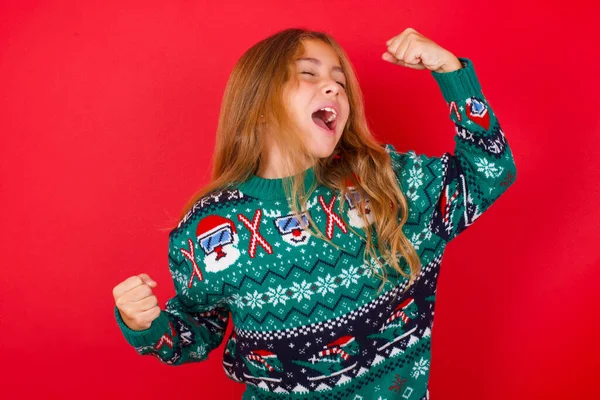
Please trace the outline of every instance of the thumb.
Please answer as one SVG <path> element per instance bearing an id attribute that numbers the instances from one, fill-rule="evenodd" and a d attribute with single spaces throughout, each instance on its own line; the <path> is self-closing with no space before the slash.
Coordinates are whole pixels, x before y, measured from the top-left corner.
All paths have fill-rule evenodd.
<path id="1" fill-rule="evenodd" d="M 398 59 L 390 53 L 388 52 L 386 52 L 382 54 L 382 59 L 389 62 L 393 63 L 397 63 L 398 61 Z"/>
<path id="2" fill-rule="evenodd" d="M 138 275 L 142 280 L 143 282 L 151 287 L 156 287 L 157 285 L 157 283 L 149 277 L 150 276 L 144 273 L 142 273 Z"/>

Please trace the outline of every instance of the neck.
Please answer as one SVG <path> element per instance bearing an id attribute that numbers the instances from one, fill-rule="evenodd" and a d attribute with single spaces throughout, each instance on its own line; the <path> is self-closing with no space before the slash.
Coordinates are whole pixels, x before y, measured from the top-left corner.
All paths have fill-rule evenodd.
<path id="1" fill-rule="evenodd" d="M 255 175 L 265 179 L 280 179 L 289 176 L 295 175 L 313 166 L 309 160 L 305 160 L 299 167 L 293 168 L 291 171 L 287 170 L 288 166 L 278 147 L 274 146 L 268 151 L 263 153 L 264 156 Z"/>
<path id="2" fill-rule="evenodd" d="M 248 180 L 246 180 L 238 185 L 239 190 L 249 196 L 265 200 L 287 200 L 287 195 L 284 189 L 284 177 L 266 178 L 254 173 Z M 304 175 L 304 186 L 306 191 L 312 185 L 315 180 L 314 168 L 307 168 Z M 299 173 L 303 171 L 298 171 Z"/>

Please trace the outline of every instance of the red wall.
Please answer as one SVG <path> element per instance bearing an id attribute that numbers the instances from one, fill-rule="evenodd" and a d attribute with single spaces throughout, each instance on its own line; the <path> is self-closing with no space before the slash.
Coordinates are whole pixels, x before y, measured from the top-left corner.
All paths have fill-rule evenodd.
<path id="1" fill-rule="evenodd" d="M 370 125 L 381 140 L 394 143 L 398 150 L 437 155 L 453 149 L 453 127 L 439 89 L 429 73 L 395 66 L 380 59 L 387 40 L 410 26 L 460 57 L 472 59 L 487 98 L 499 118 L 516 159 L 519 179 L 486 214 L 447 248 L 440 277 L 432 346 L 431 395 L 434 400 L 467 399 L 534 399 L 599 398 L 600 352 L 596 338 L 600 327 L 599 253 L 600 201 L 599 7 L 592 2 L 540 3 L 531 0 L 475 3 L 440 1 L 379 1 L 368 7 L 364 1 L 285 2 L 271 1 L 245 2 L 144 1 L 137 4 L 122 1 L 2 2 L 0 6 L 0 199 L 2 275 L 0 282 L 0 354 L 3 358 L 0 391 L 1 398 L 110 398 L 114 399 L 183 397 L 239 399 L 244 387 L 226 378 L 220 364 L 223 346 L 213 352 L 207 362 L 171 367 L 135 353 L 118 331 L 113 314 L 112 287 L 131 275 L 146 271 L 160 284 L 155 291 L 162 305 L 175 292 L 168 272 L 166 227 L 174 223 L 186 200 L 208 180 L 220 102 L 227 78 L 236 60 L 254 43 L 282 28 L 297 26 L 329 31 L 346 48 L 359 74 Z"/>

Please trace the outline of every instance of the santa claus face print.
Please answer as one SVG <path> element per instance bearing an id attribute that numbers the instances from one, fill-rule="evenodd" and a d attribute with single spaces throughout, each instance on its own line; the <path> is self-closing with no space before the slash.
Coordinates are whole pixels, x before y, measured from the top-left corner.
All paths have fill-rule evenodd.
<path id="1" fill-rule="evenodd" d="M 311 233 L 304 229 L 302 225 L 307 227 L 310 226 L 308 221 L 307 212 L 302 212 L 300 216 L 302 223 L 296 218 L 294 214 L 290 214 L 276 219 L 274 221 L 276 227 L 285 242 L 295 246 L 307 245 Z"/>
<path id="2" fill-rule="evenodd" d="M 233 221 L 227 219 L 222 217 L 212 215 L 205 218 L 199 222 L 197 230 L 197 239 L 205 254 L 204 263 L 206 265 L 205 270 L 208 272 L 217 272 L 225 269 L 234 263 L 240 257 L 240 252 L 237 246 L 239 241 Z"/>
<path id="3" fill-rule="evenodd" d="M 357 205 L 360 201 L 360 196 L 357 190 L 354 187 L 350 186 L 348 188 L 349 192 L 345 194 L 345 197 L 349 208 L 347 214 L 349 221 L 350 225 L 354 227 L 361 228 L 365 226 L 364 222 L 359 214 L 359 210 L 357 209 Z M 366 198 L 365 203 L 365 211 L 369 224 L 373 223 L 374 219 L 369 207 L 369 200 L 370 199 Z"/>

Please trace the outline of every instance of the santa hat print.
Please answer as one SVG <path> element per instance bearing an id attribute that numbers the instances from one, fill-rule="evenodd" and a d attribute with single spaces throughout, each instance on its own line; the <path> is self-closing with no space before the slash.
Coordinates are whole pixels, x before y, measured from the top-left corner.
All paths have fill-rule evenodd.
<path id="1" fill-rule="evenodd" d="M 327 356 L 334 354 L 338 354 L 345 360 L 349 360 L 347 359 L 351 356 L 341 348 L 353 342 L 356 339 L 352 336 L 347 335 L 339 338 L 336 340 L 328 344 L 326 349 L 321 351 L 318 353 L 319 357 Z"/>
<path id="2" fill-rule="evenodd" d="M 386 324 L 391 322 L 398 318 L 399 318 L 406 323 L 411 319 L 404 313 L 403 309 L 409 306 L 414 303 L 414 299 L 412 298 L 408 298 L 397 306 L 391 316 L 386 320 Z"/>
<path id="3" fill-rule="evenodd" d="M 263 358 L 276 358 L 277 356 L 276 354 L 267 350 L 253 350 L 252 353 L 260 356 Z"/>
<path id="4" fill-rule="evenodd" d="M 414 298 L 407 298 L 404 302 L 400 303 L 395 309 L 395 311 L 405 308 L 414 303 Z"/>
<path id="5" fill-rule="evenodd" d="M 209 215 L 201 220 L 198 224 L 196 231 L 196 236 L 198 237 L 216 231 L 224 225 L 229 225 L 235 235 L 236 231 L 235 224 L 230 220 L 226 218 L 222 217 L 218 215 Z"/>
<path id="6" fill-rule="evenodd" d="M 265 365 L 265 366 L 270 372 L 274 372 L 274 367 L 269 364 L 267 360 L 268 359 L 274 359 L 278 357 L 273 353 L 267 350 L 253 350 L 247 357 L 249 360 L 256 361 Z"/>
<path id="7" fill-rule="evenodd" d="M 348 335 L 341 337 L 334 341 L 329 343 L 326 347 L 343 347 L 354 341 L 356 339 L 352 336 Z"/>
<path id="8" fill-rule="evenodd" d="M 356 183 L 354 182 L 360 183 L 360 180 L 357 174 L 353 172 L 350 174 L 354 177 L 354 181 L 349 177 L 351 176 L 346 176 L 345 181 L 346 186 L 350 188 L 354 188 L 356 185 Z"/>

